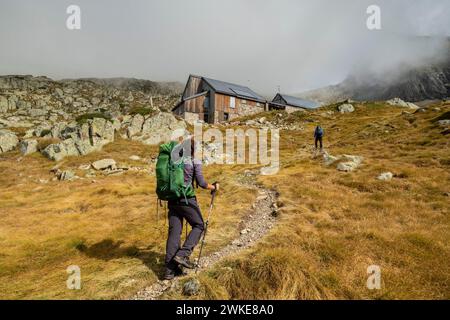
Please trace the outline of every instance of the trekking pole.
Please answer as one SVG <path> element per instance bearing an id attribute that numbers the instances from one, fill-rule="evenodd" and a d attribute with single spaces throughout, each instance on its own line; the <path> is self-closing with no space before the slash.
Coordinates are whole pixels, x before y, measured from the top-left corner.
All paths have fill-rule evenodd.
<path id="1" fill-rule="evenodd" d="M 211 199 L 208 216 L 206 221 L 201 244 L 198 258 L 197 260 L 195 273 L 197 273 L 200 262 L 202 252 L 204 245 L 210 218 L 212 213 L 215 195 L 216 194 L 216 190 L 214 189 L 211 193 Z M 212 184 L 216 187 L 216 182 Z"/>

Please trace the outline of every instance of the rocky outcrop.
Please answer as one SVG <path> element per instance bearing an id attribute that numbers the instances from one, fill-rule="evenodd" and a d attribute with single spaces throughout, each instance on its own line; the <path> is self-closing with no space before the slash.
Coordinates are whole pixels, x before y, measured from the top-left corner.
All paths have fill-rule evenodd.
<path id="1" fill-rule="evenodd" d="M 138 114 L 136 114 L 132 119 L 130 124 L 127 129 L 127 134 L 128 138 L 131 138 L 136 135 L 142 132 L 142 129 L 145 119 L 142 115 Z"/>
<path id="2" fill-rule="evenodd" d="M 1 153 L 13 150 L 17 145 L 19 143 L 19 139 L 17 137 L 12 131 L 8 130 L 0 130 L 0 153 Z"/>
<path id="3" fill-rule="evenodd" d="M 6 97 L 2 96 L 0 96 L 0 113 L 6 113 L 8 110 L 8 101 Z"/>
<path id="4" fill-rule="evenodd" d="M 412 103 L 403 101 L 403 100 L 397 97 L 386 101 L 386 103 L 392 106 L 397 106 L 407 108 L 414 110 L 418 109 L 419 107 L 416 105 Z"/>
<path id="5" fill-rule="evenodd" d="M 52 128 L 52 136 L 59 138 L 64 141 L 47 146 L 42 152 L 47 158 L 55 161 L 59 161 L 66 157 L 71 156 L 85 155 L 94 151 L 100 150 L 104 145 L 114 141 L 115 128 L 111 121 L 101 118 L 94 118 L 81 125 L 74 123 L 67 125 L 58 125 Z"/>
<path id="6" fill-rule="evenodd" d="M 103 160 L 99 160 L 92 163 L 92 167 L 96 170 L 115 169 L 116 167 L 116 161 L 113 159 L 101 159 Z"/>
<path id="7" fill-rule="evenodd" d="M 354 109 L 353 105 L 349 104 L 343 104 L 339 106 L 338 107 L 338 111 L 341 113 L 351 113 L 355 111 L 355 107 Z"/>
<path id="8" fill-rule="evenodd" d="M 359 156 L 347 155 L 342 155 L 339 160 L 340 161 L 337 166 L 337 170 L 346 172 L 350 172 L 359 167 L 363 160 L 363 157 Z"/>
<path id="9" fill-rule="evenodd" d="M 138 115 L 134 116 L 131 124 L 127 132 L 130 139 L 139 141 L 145 144 L 154 145 L 170 140 L 175 130 L 179 130 L 179 132 L 184 132 L 186 128 L 186 124 L 183 120 L 179 120 L 171 113 L 160 112 L 154 116 L 148 118 L 143 121 L 141 130 L 137 131 L 142 120 L 142 116 Z"/>
<path id="10" fill-rule="evenodd" d="M 379 180 L 384 181 L 388 181 L 392 179 L 394 175 L 392 174 L 394 173 L 388 172 L 384 172 L 380 174 L 377 178 Z"/>
<path id="11" fill-rule="evenodd" d="M 38 141 L 35 139 L 28 139 L 20 142 L 19 146 L 20 150 L 23 155 L 26 155 L 34 153 L 38 151 Z"/>
<path id="12" fill-rule="evenodd" d="M 350 155 L 331 156 L 328 152 L 324 151 L 323 154 L 323 159 L 324 163 L 328 166 L 337 163 L 336 169 L 340 171 L 349 172 L 353 171 L 354 170 L 359 167 L 362 162 L 364 158 L 360 156 Z"/>

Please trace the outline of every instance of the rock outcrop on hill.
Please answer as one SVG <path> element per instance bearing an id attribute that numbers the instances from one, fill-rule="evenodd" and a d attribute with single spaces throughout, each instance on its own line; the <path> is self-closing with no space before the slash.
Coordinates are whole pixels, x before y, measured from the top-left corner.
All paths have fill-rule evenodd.
<path id="1" fill-rule="evenodd" d="M 55 81 L 46 77 L 20 76 L 0 76 L 0 152 L 12 151 L 20 142 L 20 151 L 25 155 L 38 151 L 50 159 L 57 161 L 69 156 L 84 155 L 100 149 L 106 144 L 114 141 L 116 134 L 128 139 L 137 140 L 147 144 L 156 144 L 169 138 L 173 130 L 186 128 L 185 122 L 165 111 L 177 102 L 179 89 L 175 83 L 160 83 L 144 80 L 117 78 L 118 79 L 87 79 Z"/>

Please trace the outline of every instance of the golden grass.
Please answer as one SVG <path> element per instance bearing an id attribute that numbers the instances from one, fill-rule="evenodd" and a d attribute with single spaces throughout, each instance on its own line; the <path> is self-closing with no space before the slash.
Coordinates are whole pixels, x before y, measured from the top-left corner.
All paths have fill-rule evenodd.
<path id="1" fill-rule="evenodd" d="M 450 110 L 450 105 L 440 105 L 441 112 L 430 111 L 412 116 L 402 114 L 403 109 L 378 104 L 357 104 L 355 113 L 322 116 L 323 110 L 286 116 L 289 122 L 302 121 L 305 131 L 281 131 L 281 170 L 277 175 L 259 177 L 259 182 L 278 191 L 281 211 L 277 224 L 259 244 L 223 261 L 210 270 L 199 275 L 202 286 L 201 294 L 192 299 L 405 299 L 411 298 L 450 299 L 450 243 L 449 226 L 450 158 L 448 137 L 441 134 L 433 119 Z M 0 183 L 2 196 L 0 200 L 0 297 L 5 298 L 48 298 L 103 299 L 127 297 L 137 290 L 155 281 L 162 271 L 166 229 L 163 216 L 156 222 L 154 188 L 154 177 L 136 173 L 113 177 L 100 177 L 70 182 L 37 183 L 38 178 L 50 179 L 54 176 L 48 172 L 55 164 L 36 154 L 20 159 L 17 152 L 0 155 Z M 255 197 L 254 192 L 241 185 L 239 175 L 248 166 L 208 166 L 205 170 L 208 181 L 219 180 L 222 184 L 211 225 L 206 253 L 214 251 L 238 235 L 238 223 L 247 212 Z M 134 142 L 118 140 L 98 152 L 84 157 L 63 159 L 61 167 L 75 170 L 81 164 L 111 156 L 119 162 L 142 166 L 127 159 L 133 154 L 148 158 L 158 150 Z M 312 132 L 317 121 L 325 128 L 325 146 L 331 154 L 364 155 L 363 165 L 352 173 L 340 173 L 332 166 L 326 167 L 317 159 L 311 159 Z M 73 264 L 81 266 L 82 288 L 79 292 L 66 289 L 66 267 Z M 370 291 L 366 288 L 367 268 L 371 264 L 380 265 L 382 274 L 382 289 Z M 379 181 L 375 178 L 384 171 L 392 171 L 396 177 L 390 181 Z M 209 202 L 209 194 L 199 191 L 204 216 Z M 169 291 L 163 298 L 186 298 L 177 291 Z M 268 120 L 276 116 L 276 112 L 266 114 Z"/>
<path id="2" fill-rule="evenodd" d="M 320 110 L 311 113 L 306 117 L 313 120 L 304 132 L 281 132 L 281 169 L 278 175 L 260 177 L 261 182 L 279 192 L 282 211 L 278 224 L 258 246 L 226 261 L 204 275 L 207 279 L 201 298 L 217 298 L 206 288 L 215 287 L 225 298 L 236 299 L 406 299 L 414 298 L 433 299 L 450 299 L 450 258 L 449 197 L 445 193 L 450 191 L 449 140 L 431 123 L 433 118 L 450 109 L 448 105 L 442 107 L 442 112 L 430 111 L 416 114 L 413 126 L 401 113 L 403 109 L 371 104 L 357 105 L 355 114 L 336 114 L 331 117 L 323 117 Z M 364 164 L 353 173 L 339 173 L 334 166 L 324 167 L 319 160 L 311 159 L 309 148 L 313 130 L 318 121 L 326 131 L 325 146 L 331 154 L 354 154 L 365 156 Z M 382 290 L 370 290 L 366 288 L 367 267 L 374 264 L 381 266 Z M 392 171 L 397 176 L 389 182 L 378 181 L 376 177 L 384 171 Z"/>
<path id="3" fill-rule="evenodd" d="M 103 299 L 127 297 L 144 286 L 156 281 L 162 274 L 167 227 L 163 208 L 160 208 L 160 220 L 156 219 L 155 176 L 131 171 L 121 176 L 98 177 L 68 182 L 50 181 L 53 177 L 49 170 L 56 164 L 37 154 L 21 158 L 17 151 L 0 155 L 0 182 L 1 188 L 0 209 L 0 281 L 0 297 L 11 299 Z M 217 196 L 217 220 L 212 219 L 211 231 L 206 252 L 217 249 L 239 233 L 234 227 L 244 214 L 243 208 L 253 201 L 254 194 L 236 183 L 234 176 L 225 177 L 222 168 L 212 166 L 205 169 L 206 178 L 223 181 L 223 190 L 235 190 L 226 200 Z M 117 140 L 100 151 L 86 156 L 63 159 L 60 164 L 60 169 L 70 169 L 82 174 L 77 166 L 104 158 L 113 158 L 120 163 L 127 163 L 146 168 L 147 163 L 128 160 L 134 154 L 147 158 L 156 156 L 157 148 L 130 141 Z M 67 276 L 66 268 L 71 265 L 77 265 L 81 268 L 82 290 L 67 290 L 66 285 Z M 204 215 L 208 205 L 209 193 L 198 190 L 198 194 Z M 45 184 L 38 183 L 39 179 L 50 180 Z"/>

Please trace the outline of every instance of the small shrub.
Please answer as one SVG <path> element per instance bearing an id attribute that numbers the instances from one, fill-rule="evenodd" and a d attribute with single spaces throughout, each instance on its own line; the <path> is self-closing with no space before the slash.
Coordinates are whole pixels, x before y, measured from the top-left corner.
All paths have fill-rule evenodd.
<path id="1" fill-rule="evenodd" d="M 143 116 L 151 115 L 155 113 L 156 112 L 152 109 L 142 106 L 136 106 L 132 108 L 131 107 L 130 113 L 129 111 L 130 115 L 134 115 L 139 114 Z"/>
<path id="2" fill-rule="evenodd" d="M 45 129 L 41 131 L 40 136 L 41 137 L 45 137 L 47 135 L 51 134 L 51 130 L 47 129 Z"/>

